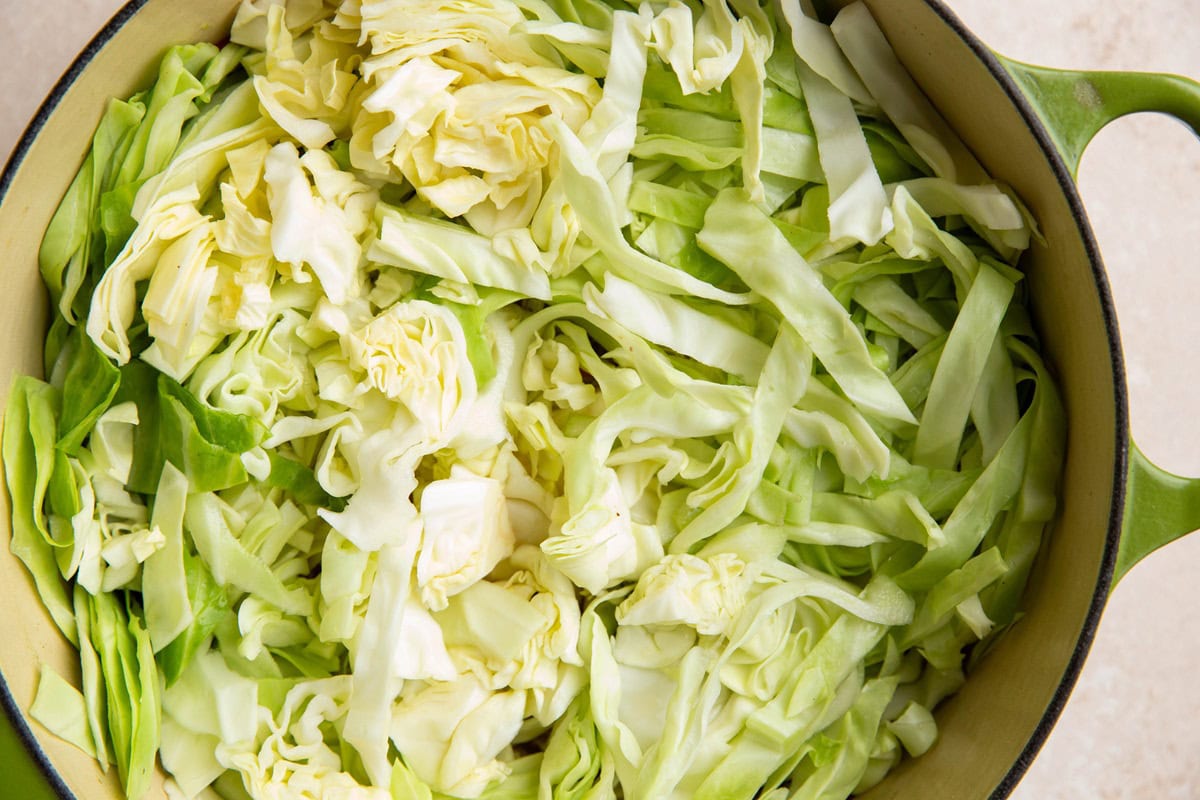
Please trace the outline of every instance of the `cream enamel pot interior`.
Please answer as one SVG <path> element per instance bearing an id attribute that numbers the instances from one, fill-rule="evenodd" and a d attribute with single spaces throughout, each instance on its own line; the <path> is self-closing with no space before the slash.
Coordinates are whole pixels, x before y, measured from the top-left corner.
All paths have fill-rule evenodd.
<path id="1" fill-rule="evenodd" d="M 1112 583 L 1144 554 L 1200 525 L 1200 487 L 1154 468 L 1130 442 L 1122 355 L 1106 277 L 1072 179 L 1083 149 L 1096 131 L 1116 117 L 1139 110 L 1167 111 L 1200 130 L 1200 86 L 1171 76 L 1071 73 L 1039 69 L 1000 60 L 934 0 L 867 0 L 902 60 L 991 173 L 1013 186 L 1037 217 L 1044 238 L 1025 263 L 1044 349 L 1063 389 L 1071 429 L 1060 513 L 1026 595 L 1027 615 L 1004 636 L 974 671 L 963 691 L 937 710 L 942 741 L 922 759 L 907 762 L 866 797 L 971 800 L 1008 796 L 1059 715 L 1086 655 Z M 35 263 L 42 232 L 82 158 L 106 98 L 140 89 L 167 44 L 217 37 L 227 28 L 237 1 L 134 0 L 113 19 L 60 82 L 33 122 L 0 180 L 0 246 L 8 258 L 0 321 L 7 345 L 0 354 L 0 397 L 16 373 L 40 374 L 46 301 Z M 0 583 L 6 591 L 6 612 L 0 619 L 0 698 L 8 715 L 0 715 L 0 761 L 4 796 L 33 799 L 121 797 L 115 770 L 104 776 L 90 759 L 25 719 L 43 660 L 66 677 L 78 674 L 75 652 L 54 628 L 21 564 L 4 549 L 0 553 Z M 0 498 L 0 519 L 8 520 L 7 496 Z"/>

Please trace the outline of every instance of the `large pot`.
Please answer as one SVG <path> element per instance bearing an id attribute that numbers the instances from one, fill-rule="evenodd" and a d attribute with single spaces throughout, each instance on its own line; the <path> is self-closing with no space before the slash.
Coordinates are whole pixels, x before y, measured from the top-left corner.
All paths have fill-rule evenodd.
<path id="1" fill-rule="evenodd" d="M 1009 794 L 1050 732 L 1080 671 L 1111 587 L 1141 556 L 1200 525 L 1200 489 L 1153 466 L 1130 442 L 1124 366 L 1107 279 L 1073 181 L 1080 156 L 1091 137 L 1112 119 L 1134 111 L 1157 110 L 1173 114 L 1200 131 L 1200 86 L 1180 78 L 1158 75 L 1050 71 L 997 58 L 935 0 L 867 0 L 903 62 L 991 173 L 1012 185 L 1033 211 L 1046 238 L 1029 253 L 1026 265 L 1036 321 L 1063 392 L 1070 429 L 1061 511 L 1029 587 L 1025 615 L 979 665 L 961 692 L 938 709 L 942 740 L 927 756 L 904 764 L 868 798 L 1002 798 Z M 0 179 L 0 251 L 6 255 L 6 290 L 0 300 L 0 324 L 6 345 L 0 355 L 1 395 L 14 374 L 39 372 L 46 303 L 35 264 L 38 245 L 51 214 L 77 169 L 107 96 L 132 94 L 168 43 L 218 37 L 231 19 L 236 0 L 190 3 L 179 0 L 134 0 L 111 22 L 57 86 L 31 126 Z M 5 612 L 0 619 L 0 699 L 9 715 L 0 715 L 0 755 L 5 795 L 27 799 L 120 797 L 115 769 L 105 777 L 87 757 L 25 721 L 42 661 L 68 677 L 78 672 L 76 653 L 56 632 L 19 561 L 0 551 L 0 583 L 6 590 Z M 8 518 L 7 497 L 0 499 L 0 519 Z"/>

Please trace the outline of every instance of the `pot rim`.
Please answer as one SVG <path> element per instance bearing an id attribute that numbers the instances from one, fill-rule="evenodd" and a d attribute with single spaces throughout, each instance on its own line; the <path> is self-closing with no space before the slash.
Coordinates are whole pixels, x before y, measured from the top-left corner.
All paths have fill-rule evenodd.
<path id="1" fill-rule="evenodd" d="M 1126 373 L 1115 306 L 1103 260 L 1076 183 L 1046 127 L 1021 89 L 993 52 L 942 0 L 922 0 L 969 48 L 1005 92 L 1041 148 L 1066 199 L 1085 248 L 1100 304 L 1113 372 L 1115 419 L 1114 459 L 1109 520 L 1098 578 L 1080 633 L 1054 694 L 1022 751 L 988 799 L 1003 800 L 1010 795 L 1029 768 L 1057 722 L 1080 675 L 1095 636 L 1113 581 L 1124 515 L 1130 437 Z M 101 50 L 150 0 L 128 0 L 88 43 L 53 86 L 17 142 L 0 175 L 0 205 L 30 149 L 71 86 Z M 0 704 L 29 755 L 60 800 L 78 800 L 41 747 L 0 670 Z"/>
<path id="2" fill-rule="evenodd" d="M 77 55 L 51 88 L 18 140 L 0 173 L 0 206 L 2 206 L 14 179 L 33 144 L 68 91 L 100 51 L 136 14 L 150 0 L 127 0 Z M 34 734 L 25 714 L 10 691 L 7 680 L 0 669 L 0 712 L 6 715 L 16 736 L 55 796 L 61 800 L 79 800 L 65 782 Z"/>
<path id="3" fill-rule="evenodd" d="M 1012 766 L 991 795 L 990 800 L 1002 800 L 1010 795 L 1033 762 L 1059 718 L 1078 679 L 1096 634 L 1113 581 L 1124 516 L 1130 439 L 1127 384 L 1124 359 L 1116 311 L 1106 270 L 1077 185 L 1060 151 L 1026 95 L 990 48 L 967 27 L 942 0 L 922 0 L 958 35 L 1001 86 L 1041 148 L 1067 201 L 1087 254 L 1099 300 L 1108 342 L 1114 381 L 1114 458 L 1109 519 L 1097 583 L 1072 654 L 1056 690 L 1030 738 Z"/>

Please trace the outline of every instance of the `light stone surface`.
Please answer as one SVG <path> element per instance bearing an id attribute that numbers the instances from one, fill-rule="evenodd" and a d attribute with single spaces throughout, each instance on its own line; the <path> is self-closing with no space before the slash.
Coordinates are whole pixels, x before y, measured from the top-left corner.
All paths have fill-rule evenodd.
<path id="1" fill-rule="evenodd" d="M 1108 605 L 1095 646 L 1060 723 L 1013 797 L 1017 800 L 1191 800 L 1200 797 L 1200 685 L 1194 677 L 1200 654 L 1196 609 L 1200 601 L 1200 534 L 1148 558 L 1116 589 Z M 1181 474 L 1200 475 L 1200 427 L 1192 406 L 1200 380 L 1200 320 L 1195 309 L 1200 292 L 1200 144 L 1182 126 L 1168 119 L 1143 116 L 1120 121 L 1101 133 L 1085 156 L 1080 176 L 1082 192 L 1108 267 L 1125 343 L 1134 435 L 1151 459 Z M 988 45 L 1015 59 L 1061 67 L 1160 70 L 1200 77 L 1200 4 L 1193 0 L 1122 0 L 1110 3 L 1081 0 L 950 0 L 949 5 Z M 5 159 L 46 93 L 75 56 L 121 4 L 115 0 L 0 0 L 0 159 Z"/>

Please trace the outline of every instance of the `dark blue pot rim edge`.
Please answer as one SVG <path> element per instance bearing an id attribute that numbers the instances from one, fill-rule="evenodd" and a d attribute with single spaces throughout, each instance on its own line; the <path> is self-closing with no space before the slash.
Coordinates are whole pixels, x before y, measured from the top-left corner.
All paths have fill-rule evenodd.
<path id="1" fill-rule="evenodd" d="M 1075 685 L 1095 636 L 1112 582 L 1123 517 L 1129 441 L 1128 401 L 1123 357 L 1116 314 L 1107 275 L 1075 181 L 1031 103 L 993 53 L 941 0 L 923 0 L 965 43 L 1003 89 L 1040 145 L 1070 208 L 1086 250 L 1100 303 L 1113 367 L 1115 418 L 1114 465 L 1109 522 L 1099 576 L 1078 640 L 1058 687 L 1029 740 L 989 799 L 1002 800 L 1011 794 L 1034 760 L 1060 716 Z M 98 53 L 149 0 L 129 0 L 94 37 L 55 84 L 16 145 L 0 177 L 0 204 L 34 141 L 75 80 Z M 0 672 L 0 704 L 13 723 L 15 731 L 61 800 L 76 800 L 38 742 Z"/>

